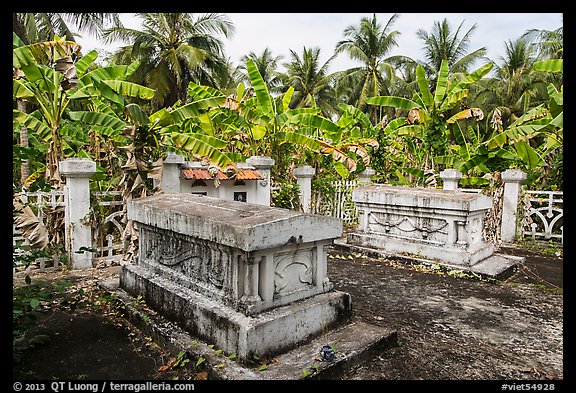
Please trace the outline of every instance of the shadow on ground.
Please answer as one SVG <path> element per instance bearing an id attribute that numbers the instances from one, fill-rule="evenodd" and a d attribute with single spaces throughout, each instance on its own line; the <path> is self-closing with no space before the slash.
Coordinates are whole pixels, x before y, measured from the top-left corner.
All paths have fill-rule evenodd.
<path id="1" fill-rule="evenodd" d="M 436 271 L 427 267 L 383 259 L 376 259 L 335 249 L 329 252 L 328 274 L 336 289 L 351 293 L 354 319 L 397 330 L 399 344 L 343 376 L 345 380 L 563 380 L 563 258 L 512 247 L 502 247 L 499 252 L 526 257 L 526 262 L 510 277 L 502 281 L 490 281 L 466 278 L 456 272 Z M 27 332 L 17 343 L 17 360 L 13 364 L 13 380 L 139 380 L 206 379 L 207 375 L 200 364 L 181 362 L 182 358 L 161 348 L 122 317 L 122 310 L 116 309 L 96 282 L 118 275 L 119 266 L 80 272 L 37 273 L 32 276 L 32 284 L 49 287 L 51 283 L 65 280 L 70 284 L 51 299 L 40 303 L 36 319 L 32 321 Z M 13 279 L 14 291 L 27 286 L 22 275 Z"/>

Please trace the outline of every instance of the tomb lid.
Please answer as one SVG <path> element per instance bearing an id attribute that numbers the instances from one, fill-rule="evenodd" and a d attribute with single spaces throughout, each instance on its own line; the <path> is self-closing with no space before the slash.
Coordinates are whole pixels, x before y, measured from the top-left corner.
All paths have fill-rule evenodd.
<path id="1" fill-rule="evenodd" d="M 342 221 L 337 218 L 304 213 L 285 209 L 185 193 L 169 194 L 165 193 L 128 201 L 128 219 L 148 225 L 240 249 L 247 252 L 293 244 L 334 239 L 342 236 Z"/>
<path id="2" fill-rule="evenodd" d="M 413 207 L 428 209 L 442 209 L 451 210 L 474 211 L 489 209 L 492 207 L 492 198 L 482 194 L 465 192 L 454 190 L 435 189 L 419 187 L 395 186 L 384 184 L 377 184 L 360 187 L 354 190 L 352 196 L 353 201 L 360 204 L 365 203 L 377 205 L 387 205 Z"/>

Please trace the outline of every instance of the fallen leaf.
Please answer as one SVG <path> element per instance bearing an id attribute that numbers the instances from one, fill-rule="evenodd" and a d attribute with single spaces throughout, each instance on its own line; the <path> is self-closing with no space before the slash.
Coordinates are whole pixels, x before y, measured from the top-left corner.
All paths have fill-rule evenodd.
<path id="1" fill-rule="evenodd" d="M 159 371 L 165 371 L 169 369 L 173 366 L 177 359 L 175 358 L 177 357 L 173 357 L 169 359 L 167 364 L 166 365 L 162 365 L 159 369 Z"/>
<path id="2" fill-rule="evenodd" d="M 208 373 L 207 371 L 203 371 L 198 373 L 197 373 L 195 377 L 194 376 L 194 380 L 207 380 L 208 378 Z"/>

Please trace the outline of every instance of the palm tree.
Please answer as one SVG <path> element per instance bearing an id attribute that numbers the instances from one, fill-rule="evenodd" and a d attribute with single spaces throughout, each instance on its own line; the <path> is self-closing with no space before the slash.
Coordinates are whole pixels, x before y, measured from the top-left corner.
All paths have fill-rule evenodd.
<path id="1" fill-rule="evenodd" d="M 320 48 L 316 48 L 308 49 L 304 46 L 301 59 L 295 51 L 291 50 L 292 58 L 291 62 L 285 64 L 287 70 L 288 80 L 288 84 L 294 88 L 294 91 L 290 105 L 291 108 L 318 107 L 321 111 L 323 116 L 328 118 L 337 113 L 335 96 L 332 84 L 333 74 L 328 74 L 329 65 L 334 56 L 329 59 L 320 67 L 318 63 L 320 52 Z"/>
<path id="2" fill-rule="evenodd" d="M 270 92 L 279 94 L 285 91 L 285 78 L 283 74 L 278 71 L 279 62 L 283 59 L 282 55 L 273 57 L 270 48 L 265 48 L 259 56 L 253 50 L 249 54 L 242 57 L 242 64 L 238 65 L 239 70 L 244 70 L 243 82 L 249 83 L 250 79 L 247 72 L 246 64 L 248 60 L 252 60 L 258 69 L 264 81 L 268 87 Z"/>
<path id="3" fill-rule="evenodd" d="M 532 29 L 527 30 L 521 37 L 530 41 L 532 45 L 536 46 L 539 54 L 538 58 L 545 59 L 559 59 L 563 58 L 563 26 L 553 31 L 546 30 Z"/>
<path id="4" fill-rule="evenodd" d="M 199 84 L 216 87 L 228 71 L 227 62 L 224 58 L 224 47 L 220 37 L 229 38 L 234 32 L 234 25 L 225 15 L 212 13 L 196 16 L 190 13 L 138 13 L 137 16 L 143 19 L 143 30 L 138 30 L 121 27 L 104 30 L 104 42 L 120 40 L 131 43 L 119 49 L 112 57 L 115 62 L 123 64 L 136 60 L 141 61 L 141 66 L 134 75 L 135 82 L 143 84 L 158 91 L 155 100 L 156 109 L 162 106 L 171 106 L 179 100 L 185 101 L 189 82 L 193 81 Z"/>
<path id="5" fill-rule="evenodd" d="M 487 118 L 491 118 L 495 108 L 499 111 L 503 128 L 505 128 L 530 109 L 546 101 L 547 97 L 547 85 L 546 76 L 533 71 L 537 56 L 536 47 L 532 46 L 524 38 L 519 38 L 514 41 L 510 40 L 505 43 L 506 47 L 505 56 L 500 58 L 495 67 L 495 77 L 480 82 L 477 86 L 478 90 L 473 99 L 479 105 L 483 107 L 484 111 L 488 114 Z"/>
<path id="6" fill-rule="evenodd" d="M 75 31 L 82 33 L 86 33 L 100 37 L 105 26 L 109 24 L 113 26 L 122 26 L 118 13 L 13 13 L 13 31 L 26 45 L 37 42 L 52 41 L 56 35 L 61 37 L 65 37 L 69 41 L 75 41 L 74 37 L 79 36 Z"/>
<path id="7" fill-rule="evenodd" d="M 391 30 L 393 23 L 398 19 L 398 14 L 392 15 L 384 27 L 378 22 L 375 13 L 372 18 L 363 17 L 358 26 L 350 25 L 344 31 L 344 36 L 348 38 L 338 42 L 336 46 L 335 55 L 346 52 L 351 59 L 360 61 L 362 66 L 345 70 L 339 80 L 339 91 L 343 90 L 342 84 L 349 86 L 347 102 L 362 110 L 366 108 L 365 98 L 382 95 L 390 95 L 389 84 L 382 75 L 392 58 L 383 58 L 397 44 L 396 39 L 401 32 Z M 378 121 L 376 113 L 371 113 L 371 119 L 374 124 Z"/>
<path id="8" fill-rule="evenodd" d="M 431 34 L 422 29 L 417 30 L 417 36 L 424 41 L 425 45 L 424 49 L 426 62 L 423 65 L 426 70 L 428 75 L 433 75 L 438 71 L 443 60 L 447 60 L 449 67 L 451 73 L 467 73 L 473 64 L 486 55 L 487 51 L 485 46 L 468 53 L 470 41 L 470 37 L 476 28 L 475 24 L 461 36 L 464 21 L 460 23 L 456 31 L 452 30 L 447 20 L 446 18 L 441 22 L 435 22 Z"/>

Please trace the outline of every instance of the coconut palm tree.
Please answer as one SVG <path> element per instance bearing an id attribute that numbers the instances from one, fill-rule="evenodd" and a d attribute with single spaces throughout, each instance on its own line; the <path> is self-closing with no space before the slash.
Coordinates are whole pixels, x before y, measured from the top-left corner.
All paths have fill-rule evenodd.
<path id="1" fill-rule="evenodd" d="M 562 26 L 555 30 L 528 29 L 521 37 L 530 41 L 532 45 L 536 46 L 539 54 L 538 58 L 547 59 L 559 59 L 563 58 L 563 28 Z"/>
<path id="2" fill-rule="evenodd" d="M 95 36 L 100 37 L 104 28 L 109 24 L 113 26 L 122 26 L 118 13 L 13 13 L 13 31 L 26 45 L 32 43 L 50 41 L 54 39 L 54 36 L 66 37 L 67 41 L 72 41 L 81 33 L 87 33 Z"/>
<path id="3" fill-rule="evenodd" d="M 446 18 L 441 22 L 435 21 L 431 34 L 421 28 L 417 32 L 417 37 L 424 41 L 425 62 L 423 65 L 426 70 L 428 75 L 432 76 L 437 73 L 443 60 L 447 61 L 451 73 L 467 73 L 471 67 L 477 61 L 483 58 L 487 54 L 487 50 L 484 46 L 469 53 L 470 36 L 476 30 L 476 23 L 464 33 L 462 29 L 465 21 L 461 22 L 456 31 L 453 31 Z"/>
<path id="4" fill-rule="evenodd" d="M 141 65 L 134 75 L 134 82 L 140 83 L 156 90 L 155 105 L 157 109 L 162 106 L 171 106 L 179 100 L 185 101 L 189 82 L 193 81 L 199 84 L 216 87 L 228 71 L 227 62 L 224 58 L 224 47 L 221 38 L 229 38 L 234 32 L 234 25 L 225 15 L 213 13 L 198 15 L 187 13 L 138 13 L 137 16 L 143 19 L 142 30 L 130 29 L 122 27 L 107 29 L 103 32 L 104 41 L 108 43 L 119 40 L 130 43 L 114 52 L 113 61 L 123 64 L 139 60 Z"/>
<path id="5" fill-rule="evenodd" d="M 273 56 L 271 51 L 269 48 L 265 48 L 259 55 L 252 51 L 247 55 L 243 56 L 241 60 L 242 62 L 238 67 L 244 74 L 242 82 L 250 84 L 250 79 L 248 75 L 246 64 L 249 59 L 253 61 L 269 89 L 270 93 L 277 94 L 284 92 L 286 90 L 285 83 L 285 75 L 278 71 L 279 63 L 284 57 L 281 55 L 277 56 Z"/>
<path id="6" fill-rule="evenodd" d="M 352 60 L 361 61 L 361 66 L 349 69 L 343 72 L 339 79 L 339 91 L 347 91 L 347 103 L 355 106 L 362 110 L 366 110 L 366 101 L 368 97 L 391 94 L 389 90 L 390 84 L 383 75 L 390 75 L 388 65 L 392 58 L 383 57 L 397 44 L 396 39 L 401 32 L 391 30 L 392 26 L 399 16 L 398 14 L 392 15 L 384 27 L 379 23 L 374 13 L 372 18 L 362 17 L 359 25 L 350 25 L 344 31 L 345 39 L 338 42 L 335 50 L 335 54 L 347 53 Z M 374 124 L 380 120 L 375 112 L 370 114 L 371 119 Z M 343 90 L 343 85 L 349 87 Z M 369 110 L 376 109 L 370 106 Z"/>
<path id="7" fill-rule="evenodd" d="M 495 77 L 485 79 L 476 86 L 477 90 L 472 100 L 482 106 L 487 115 L 490 119 L 495 108 L 499 111 L 503 128 L 505 128 L 533 107 L 541 104 L 547 100 L 547 85 L 546 76 L 540 73 L 534 72 L 534 64 L 537 60 L 537 54 L 536 47 L 530 45 L 528 41 L 522 38 L 518 38 L 514 41 L 510 40 L 506 42 L 505 56 L 499 58 L 494 67 Z"/>
<path id="8" fill-rule="evenodd" d="M 332 82 L 334 75 L 328 73 L 329 65 L 334 56 L 330 58 L 320 67 L 319 62 L 320 48 L 314 48 L 308 49 L 304 46 L 301 58 L 295 51 L 291 50 L 292 61 L 285 64 L 287 70 L 288 80 L 288 85 L 293 87 L 294 91 L 290 105 L 291 108 L 318 107 L 321 111 L 323 116 L 328 118 L 337 113 L 334 89 Z"/>

